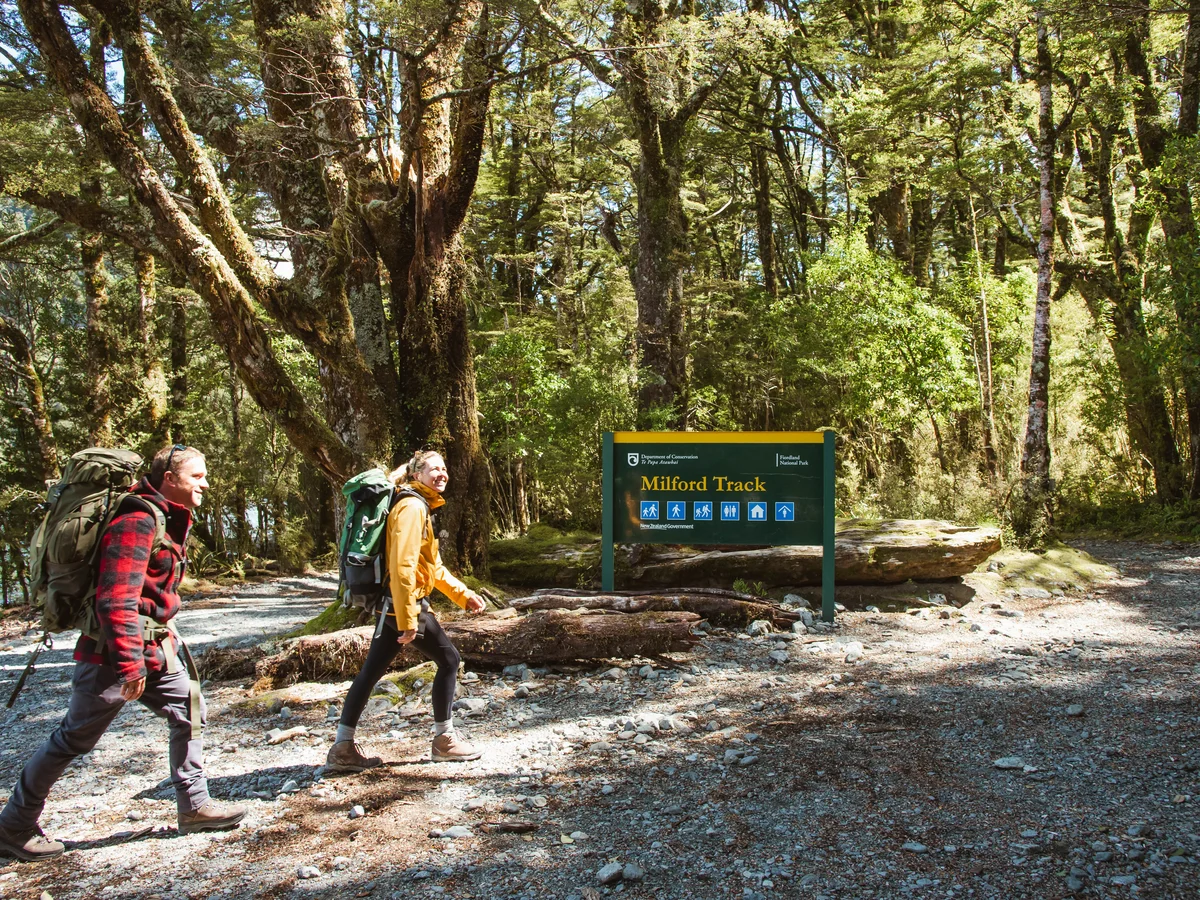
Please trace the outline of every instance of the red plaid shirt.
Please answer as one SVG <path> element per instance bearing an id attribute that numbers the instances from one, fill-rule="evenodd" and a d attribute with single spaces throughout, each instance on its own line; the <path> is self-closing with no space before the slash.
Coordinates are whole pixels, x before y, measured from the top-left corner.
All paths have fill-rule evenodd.
<path id="1" fill-rule="evenodd" d="M 178 589 L 183 575 L 185 560 L 184 547 L 192 520 L 189 508 L 168 501 L 143 478 L 132 491 L 164 511 L 167 528 L 162 545 L 152 554 L 155 525 L 155 517 L 141 507 L 131 503 L 118 512 L 101 539 L 96 609 L 107 639 L 106 646 L 100 647 L 92 637 L 80 636 L 73 658 L 86 662 L 113 665 L 122 683 L 139 680 L 149 672 L 166 670 L 166 657 L 159 641 L 143 642 L 139 613 L 164 625 L 177 614 L 180 604 Z"/>

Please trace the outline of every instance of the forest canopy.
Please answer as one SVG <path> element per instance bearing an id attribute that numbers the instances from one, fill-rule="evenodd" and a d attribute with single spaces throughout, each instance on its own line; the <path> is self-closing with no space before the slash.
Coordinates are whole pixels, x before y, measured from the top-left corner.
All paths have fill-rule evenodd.
<path id="1" fill-rule="evenodd" d="M 542 523 L 573 531 L 598 528 L 600 433 L 612 429 L 835 430 L 839 463 L 838 514 L 1002 521 L 1018 540 L 1037 543 L 1058 528 L 1146 522 L 1195 534 L 1200 481 L 1200 237 L 1193 194 L 1200 185 L 1200 0 L 1119 3 L 974 0 L 674 2 L 196 0 L 0 0 L 0 568 L 4 603 L 23 597 L 25 545 L 39 498 L 67 455 L 94 443 L 152 450 L 182 440 L 206 451 L 213 486 L 196 528 L 194 565 L 228 572 L 267 558 L 293 568 L 330 551 L 342 480 L 429 446 L 445 453 L 451 478 L 442 549 L 453 566 L 486 573 L 488 540 Z"/>

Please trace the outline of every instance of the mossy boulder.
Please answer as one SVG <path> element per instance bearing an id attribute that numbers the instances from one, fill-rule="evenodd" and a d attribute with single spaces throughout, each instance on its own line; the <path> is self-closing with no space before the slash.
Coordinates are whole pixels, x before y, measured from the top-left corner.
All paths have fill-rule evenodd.
<path id="1" fill-rule="evenodd" d="M 501 584 L 525 587 L 579 587 L 599 578 L 600 554 L 599 536 L 582 532 L 564 533 L 545 525 L 540 524 L 531 527 L 526 535 L 516 538 L 493 541 L 489 547 L 489 560 L 492 579 Z"/>

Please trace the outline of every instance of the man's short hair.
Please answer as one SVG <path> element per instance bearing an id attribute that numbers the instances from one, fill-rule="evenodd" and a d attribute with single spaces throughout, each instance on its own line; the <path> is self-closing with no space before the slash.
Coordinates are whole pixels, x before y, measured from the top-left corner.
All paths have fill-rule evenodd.
<path id="1" fill-rule="evenodd" d="M 197 458 L 203 458 L 204 454 L 194 447 L 182 444 L 167 445 L 156 452 L 152 462 L 149 479 L 152 486 L 157 489 L 161 486 L 164 476 L 168 471 L 178 474 L 185 462 Z"/>

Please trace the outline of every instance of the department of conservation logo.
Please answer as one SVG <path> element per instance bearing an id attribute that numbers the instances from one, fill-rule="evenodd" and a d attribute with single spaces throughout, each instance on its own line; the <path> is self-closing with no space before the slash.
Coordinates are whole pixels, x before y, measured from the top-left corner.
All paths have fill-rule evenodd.
<path id="1" fill-rule="evenodd" d="M 627 453 L 627 461 L 630 466 L 637 466 L 639 462 L 640 458 L 639 453 L 633 452 Z"/>

